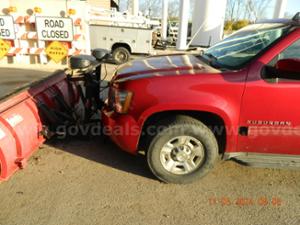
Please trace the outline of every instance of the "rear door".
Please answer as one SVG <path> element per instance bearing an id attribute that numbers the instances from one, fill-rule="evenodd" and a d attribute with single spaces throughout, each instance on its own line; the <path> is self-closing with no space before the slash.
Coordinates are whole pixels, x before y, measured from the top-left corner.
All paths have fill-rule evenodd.
<path id="1" fill-rule="evenodd" d="M 293 79 L 268 79 L 263 76 L 266 64 L 270 67 L 274 66 L 279 59 L 292 58 L 300 59 L 300 30 L 298 29 L 276 45 L 256 62 L 250 68 L 242 103 L 240 122 L 240 134 L 238 140 L 238 151 L 242 152 L 284 154 L 300 154 L 300 76 Z"/>

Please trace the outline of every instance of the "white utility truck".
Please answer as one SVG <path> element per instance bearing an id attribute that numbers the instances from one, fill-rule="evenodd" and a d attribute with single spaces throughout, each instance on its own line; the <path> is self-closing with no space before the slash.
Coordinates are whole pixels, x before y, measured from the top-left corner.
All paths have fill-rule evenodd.
<path id="1" fill-rule="evenodd" d="M 155 20 L 152 20 L 141 15 L 137 15 L 137 16 L 126 13 L 117 12 L 115 9 L 111 10 L 106 10 L 92 6 L 89 11 L 89 19 L 91 47 L 91 49 L 101 48 L 112 52 L 113 59 L 118 65 L 127 62 L 130 58 L 130 54 L 153 54 L 154 52 L 153 46 L 156 41 L 155 37 L 155 32 L 160 25 L 159 21 Z"/>
<path id="2" fill-rule="evenodd" d="M 90 23 L 90 32 L 91 48 L 93 49 L 100 48 L 108 50 L 112 52 L 112 56 L 115 63 L 120 64 L 127 62 L 130 58 L 130 54 L 154 54 L 153 41 L 153 34 L 156 29 L 150 28 L 133 27 L 125 26 L 120 26 L 102 25 L 95 23 Z"/>

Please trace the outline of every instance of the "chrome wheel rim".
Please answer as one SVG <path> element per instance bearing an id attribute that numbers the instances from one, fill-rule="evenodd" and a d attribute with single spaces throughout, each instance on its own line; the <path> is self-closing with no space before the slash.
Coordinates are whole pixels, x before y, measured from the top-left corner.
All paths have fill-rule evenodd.
<path id="1" fill-rule="evenodd" d="M 127 56 L 126 53 L 122 52 L 118 52 L 116 56 L 116 58 L 119 62 L 123 62 L 127 60 Z"/>
<path id="2" fill-rule="evenodd" d="M 189 136 L 178 136 L 173 138 L 166 143 L 162 148 L 160 154 L 160 160 L 163 167 L 169 172 L 178 175 L 188 174 L 194 171 L 201 166 L 204 160 L 205 154 L 205 150 L 203 145 L 200 141 L 193 137 Z"/>

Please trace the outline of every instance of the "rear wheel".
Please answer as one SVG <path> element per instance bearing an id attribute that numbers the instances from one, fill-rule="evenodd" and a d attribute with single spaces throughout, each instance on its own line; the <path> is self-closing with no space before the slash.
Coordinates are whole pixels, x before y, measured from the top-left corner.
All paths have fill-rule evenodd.
<path id="1" fill-rule="evenodd" d="M 177 116 L 173 121 L 163 122 L 162 130 L 154 136 L 150 144 L 147 154 L 147 158 L 148 164 L 153 174 L 161 180 L 168 183 L 189 183 L 206 175 L 213 167 L 218 157 L 218 146 L 216 138 L 209 128 L 199 121 L 190 117 L 184 116 Z"/>
<path id="2" fill-rule="evenodd" d="M 130 53 L 128 49 L 124 47 L 117 47 L 117 48 L 113 50 L 113 54 L 112 54 L 114 62 L 119 65 L 125 63 L 129 61 L 130 57 Z"/>

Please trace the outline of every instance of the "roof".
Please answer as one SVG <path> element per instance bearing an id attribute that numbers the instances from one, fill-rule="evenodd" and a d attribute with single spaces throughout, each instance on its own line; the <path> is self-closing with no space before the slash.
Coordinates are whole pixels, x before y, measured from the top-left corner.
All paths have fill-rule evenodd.
<path id="1" fill-rule="evenodd" d="M 291 19 L 272 19 L 264 20 L 260 20 L 256 22 L 257 24 L 264 23 L 280 23 L 289 25 L 300 26 L 300 12 L 299 12 Z"/>

